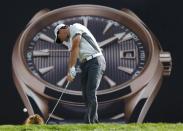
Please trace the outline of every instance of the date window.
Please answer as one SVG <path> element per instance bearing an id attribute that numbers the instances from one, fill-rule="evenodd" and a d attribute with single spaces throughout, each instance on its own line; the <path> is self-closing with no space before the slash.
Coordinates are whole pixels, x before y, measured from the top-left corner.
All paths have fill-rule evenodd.
<path id="1" fill-rule="evenodd" d="M 120 51 L 120 58 L 126 58 L 131 59 L 135 59 L 135 50 L 123 50 L 125 51 Z"/>

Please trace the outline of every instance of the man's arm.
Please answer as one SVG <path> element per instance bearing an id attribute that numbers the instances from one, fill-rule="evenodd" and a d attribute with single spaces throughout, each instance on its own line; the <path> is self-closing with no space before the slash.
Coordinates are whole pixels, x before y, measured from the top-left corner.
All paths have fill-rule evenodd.
<path id="1" fill-rule="evenodd" d="M 78 35 L 74 37 L 72 41 L 72 47 L 70 56 L 68 66 L 69 71 L 72 67 L 74 67 L 77 61 L 77 59 L 79 52 L 79 46 L 81 38 L 81 35 Z M 67 78 L 67 80 L 70 81 L 72 81 L 74 78 L 70 75 L 68 73 Z"/>
<path id="2" fill-rule="evenodd" d="M 79 46 L 81 38 L 81 34 L 80 36 L 79 34 L 73 38 L 72 43 L 72 47 L 70 56 L 68 66 L 69 69 L 74 66 L 75 66 L 76 62 L 77 62 L 77 58 L 79 53 Z"/>

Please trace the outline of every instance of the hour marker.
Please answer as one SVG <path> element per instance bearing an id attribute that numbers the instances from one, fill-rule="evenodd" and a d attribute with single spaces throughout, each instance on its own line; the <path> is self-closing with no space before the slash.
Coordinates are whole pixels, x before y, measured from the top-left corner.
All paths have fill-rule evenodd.
<path id="1" fill-rule="evenodd" d="M 40 39 L 51 43 L 54 43 L 54 40 L 48 36 L 42 33 L 40 33 L 39 36 Z"/>
<path id="2" fill-rule="evenodd" d="M 84 26 L 87 27 L 88 23 L 88 17 L 82 17 Z"/>
<path id="3" fill-rule="evenodd" d="M 124 58 L 133 59 L 137 56 L 135 56 L 136 54 L 135 49 L 131 49 L 133 50 L 121 50 L 120 53 L 120 58 Z"/>
<path id="4" fill-rule="evenodd" d="M 114 116 L 110 119 L 115 120 L 121 118 L 122 118 L 126 115 L 124 113 L 120 113 L 120 114 Z"/>
<path id="5" fill-rule="evenodd" d="M 64 120 L 64 118 L 56 116 L 52 113 L 53 114 L 49 114 L 51 118 L 53 118 L 57 120 L 61 120 L 60 121 Z"/>
<path id="6" fill-rule="evenodd" d="M 52 70 L 53 68 L 54 70 L 54 66 L 50 66 L 48 67 L 40 68 L 39 71 L 41 74 L 44 74 Z"/>
<path id="7" fill-rule="evenodd" d="M 63 78 L 58 82 L 57 83 L 58 86 L 63 86 L 63 85 L 67 79 L 67 76 L 66 76 Z"/>
<path id="8" fill-rule="evenodd" d="M 32 72 L 35 76 L 40 77 L 38 73 L 34 70 Z"/>
<path id="9" fill-rule="evenodd" d="M 129 33 L 127 34 L 122 38 L 121 42 L 129 40 L 133 38 L 133 36 Z"/>
<path id="10" fill-rule="evenodd" d="M 114 24 L 110 21 L 109 20 L 105 27 L 103 31 L 103 35 L 104 34 L 108 31 L 108 29 Z"/>
<path id="11" fill-rule="evenodd" d="M 42 50 L 34 50 L 33 52 L 33 56 L 49 56 L 49 50 L 48 49 L 44 49 Z"/>
<path id="12" fill-rule="evenodd" d="M 139 75 L 140 73 L 140 71 L 138 70 L 134 73 L 133 78 Z"/>
<path id="13" fill-rule="evenodd" d="M 128 67 L 126 67 L 118 66 L 118 69 L 125 72 L 129 74 L 132 74 L 133 73 L 133 69 Z"/>
<path id="14" fill-rule="evenodd" d="M 116 84 L 116 82 L 115 82 L 107 76 L 105 74 L 104 78 L 110 86 L 111 87 L 115 86 Z"/>

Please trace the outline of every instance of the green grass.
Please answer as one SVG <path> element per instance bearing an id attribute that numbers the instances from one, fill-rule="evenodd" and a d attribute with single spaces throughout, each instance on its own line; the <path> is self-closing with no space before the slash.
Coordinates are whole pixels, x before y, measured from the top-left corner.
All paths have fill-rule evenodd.
<path id="1" fill-rule="evenodd" d="M 109 124 L 103 123 L 99 123 L 101 124 L 95 124 L 91 125 L 87 124 L 69 124 L 51 125 L 26 125 L 1 125 L 0 127 L 0 131 L 183 131 L 183 124 L 179 123 L 174 124 L 166 123 L 152 123 L 134 124 L 136 123 L 128 124 L 119 124 L 113 123 Z"/>

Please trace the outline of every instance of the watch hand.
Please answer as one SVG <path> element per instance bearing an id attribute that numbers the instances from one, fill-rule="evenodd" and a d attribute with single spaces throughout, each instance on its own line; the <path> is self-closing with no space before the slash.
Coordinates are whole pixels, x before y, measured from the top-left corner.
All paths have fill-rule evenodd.
<path id="1" fill-rule="evenodd" d="M 129 34 L 125 34 L 125 37 L 124 35 L 123 40 L 122 38 L 119 42 L 129 41 L 127 40 L 133 39 L 133 38 L 132 34 L 128 33 Z"/>
<path id="2" fill-rule="evenodd" d="M 126 34 L 124 32 L 120 33 L 114 34 L 114 36 L 107 39 L 101 42 L 98 42 L 99 46 L 102 47 L 110 43 L 116 39 L 120 39 Z"/>

